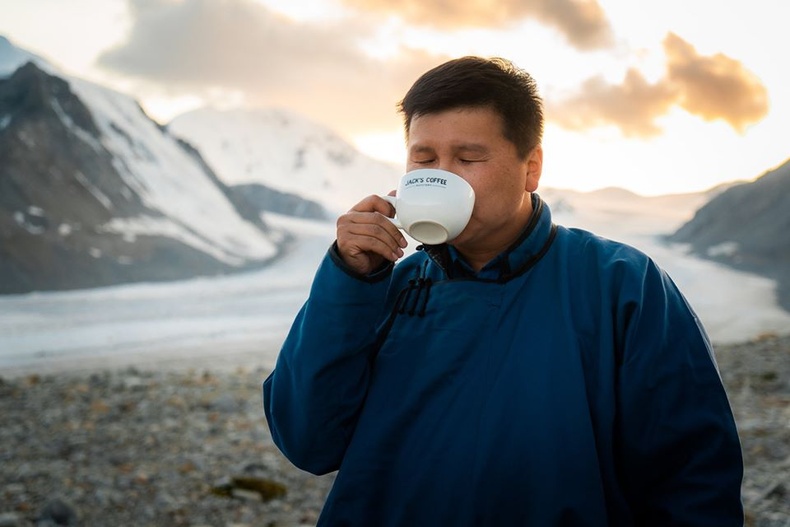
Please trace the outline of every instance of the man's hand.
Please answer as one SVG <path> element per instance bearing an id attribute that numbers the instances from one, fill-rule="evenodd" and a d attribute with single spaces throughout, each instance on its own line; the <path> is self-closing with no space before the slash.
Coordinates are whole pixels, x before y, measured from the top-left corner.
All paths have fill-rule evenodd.
<path id="1" fill-rule="evenodd" d="M 388 218 L 394 216 L 394 208 L 387 201 L 376 195 L 370 195 L 337 219 L 337 245 L 339 254 L 345 263 L 360 274 L 367 275 L 381 267 L 385 260 L 394 261 L 403 256 L 403 250 L 407 245 L 406 239 Z"/>

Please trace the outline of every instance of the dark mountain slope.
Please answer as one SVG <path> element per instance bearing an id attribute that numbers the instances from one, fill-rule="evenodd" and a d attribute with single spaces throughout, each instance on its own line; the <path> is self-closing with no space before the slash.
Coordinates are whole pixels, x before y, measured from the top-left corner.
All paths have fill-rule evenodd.
<path id="1" fill-rule="evenodd" d="M 120 142 L 133 145 L 137 156 L 147 156 L 152 166 L 165 166 L 165 162 L 157 158 L 156 152 L 180 152 L 179 165 L 208 180 L 203 187 L 214 187 L 212 199 L 226 200 L 238 223 L 253 224 L 267 246 L 258 254 L 275 255 L 274 243 L 265 242 L 265 227 L 256 211 L 240 200 L 213 174 L 194 149 L 158 128 L 138 107 L 125 123 L 103 116 L 104 122 L 110 122 L 109 131 L 97 125 L 97 111 L 78 95 L 65 79 L 46 73 L 30 62 L 0 81 L 0 293 L 19 293 L 37 290 L 71 289 L 145 280 L 165 280 L 228 272 L 260 264 L 267 258 L 252 258 L 210 249 L 214 241 L 160 205 L 150 181 L 129 170 L 134 161 L 111 147 Z M 183 200 L 204 198 L 206 191 L 191 197 L 189 187 L 184 187 Z M 174 199 L 172 206 L 177 210 L 182 204 Z M 146 230 L 139 225 L 157 227 Z M 137 131 L 146 127 L 147 133 Z"/>
<path id="2" fill-rule="evenodd" d="M 765 174 L 752 182 L 733 186 L 716 196 L 698 211 L 693 218 L 671 236 L 670 241 L 690 244 L 693 252 L 699 255 L 734 267 L 763 275 L 779 282 L 779 301 L 784 308 L 790 310 L 790 160 L 779 167 Z"/>

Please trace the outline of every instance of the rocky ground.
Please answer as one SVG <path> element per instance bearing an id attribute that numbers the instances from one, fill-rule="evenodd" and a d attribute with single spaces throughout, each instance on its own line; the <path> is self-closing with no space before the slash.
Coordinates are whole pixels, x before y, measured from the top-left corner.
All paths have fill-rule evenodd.
<path id="1" fill-rule="evenodd" d="M 790 527 L 790 337 L 778 338 L 767 336 L 754 342 L 717 348 L 716 355 L 724 383 L 727 388 L 738 425 L 744 454 L 745 470 L 743 490 L 747 527 Z"/>
<path id="2" fill-rule="evenodd" d="M 0 378 L 0 527 L 73 525 L 98 526 L 262 526 L 283 527 L 314 525 L 333 476 L 315 477 L 292 468 L 273 446 L 263 419 L 259 386 L 266 372 L 241 369 L 235 372 L 177 371 L 145 371 L 125 369 L 90 373 Z M 752 343 L 717 348 L 717 357 L 740 427 L 746 464 L 743 493 L 749 527 L 790 527 L 790 338 L 766 337 Z"/>
<path id="3" fill-rule="evenodd" d="M 266 373 L 262 371 L 209 372 L 149 372 L 127 369 L 82 375 L 34 376 L 3 380 L 0 386 L 0 411 L 3 423 L 0 433 L 0 527 L 37 525 L 124 526 L 283 526 L 314 525 L 332 477 L 317 478 L 291 467 L 273 446 L 263 418 L 260 385 Z"/>

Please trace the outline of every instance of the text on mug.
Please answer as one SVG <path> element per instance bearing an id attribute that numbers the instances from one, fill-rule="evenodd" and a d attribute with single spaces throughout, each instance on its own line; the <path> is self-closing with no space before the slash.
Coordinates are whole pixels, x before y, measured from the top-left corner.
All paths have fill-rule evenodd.
<path id="1" fill-rule="evenodd" d="M 417 178 L 413 178 L 406 181 L 404 186 L 408 187 L 410 185 L 427 183 L 428 184 L 435 184 L 439 185 L 446 186 L 448 180 L 441 178 L 436 177 L 432 177 L 424 178 L 421 177 Z"/>

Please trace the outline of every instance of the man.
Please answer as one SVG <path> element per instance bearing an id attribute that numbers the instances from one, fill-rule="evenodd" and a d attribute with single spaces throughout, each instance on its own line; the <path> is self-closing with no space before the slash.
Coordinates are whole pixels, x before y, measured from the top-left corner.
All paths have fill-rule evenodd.
<path id="1" fill-rule="evenodd" d="M 407 244 L 402 234 L 385 218 L 395 211 L 377 195 L 363 199 L 337 221 L 337 240 L 318 269 L 309 297 L 294 324 L 264 390 L 265 411 L 275 443 L 296 466 L 317 474 L 339 471 L 318 524 L 330 526 L 741 526 L 743 517 L 740 495 L 742 459 L 736 428 L 706 335 L 695 315 L 668 276 L 640 251 L 581 231 L 553 225 L 549 208 L 536 193 L 542 169 L 542 103 L 532 78 L 505 60 L 465 57 L 440 65 L 420 77 L 401 102 L 407 138 L 409 168 L 441 168 L 458 174 L 473 186 L 477 200 L 468 227 L 450 243 L 426 247 L 393 266 Z"/>

